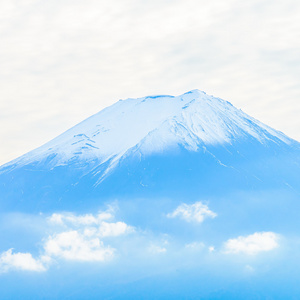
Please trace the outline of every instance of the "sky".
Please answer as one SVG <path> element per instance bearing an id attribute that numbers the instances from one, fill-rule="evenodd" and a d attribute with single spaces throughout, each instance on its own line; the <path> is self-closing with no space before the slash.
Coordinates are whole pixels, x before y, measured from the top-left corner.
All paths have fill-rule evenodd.
<path id="1" fill-rule="evenodd" d="M 93 114 L 121 99 L 159 94 L 178 95 L 193 89 L 199 89 L 228 101 L 252 116 L 300 141 L 300 55 L 300 2 L 296 0 L 251 0 L 247 1 L 229 0 L 204 1 L 200 0 L 112 0 L 108 1 L 94 0 L 54 0 L 50 1 L 32 0 L 12 0 L 0 2 L 0 141 L 0 164 L 7 162 L 41 145 Z"/>

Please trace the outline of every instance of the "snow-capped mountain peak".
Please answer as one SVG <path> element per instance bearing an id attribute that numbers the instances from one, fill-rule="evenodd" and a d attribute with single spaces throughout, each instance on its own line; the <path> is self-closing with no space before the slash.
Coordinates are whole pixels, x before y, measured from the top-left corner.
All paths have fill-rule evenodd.
<path id="1" fill-rule="evenodd" d="M 102 163 L 111 159 L 115 162 L 131 149 L 137 149 L 142 154 L 157 152 L 180 145 L 189 150 L 196 151 L 200 146 L 209 145 L 226 144 L 239 139 L 254 138 L 261 143 L 272 142 L 281 142 L 289 144 L 291 140 L 283 134 L 274 130 L 249 116 L 222 99 L 216 98 L 198 90 L 193 90 L 179 96 L 159 95 L 133 99 L 121 100 L 80 123 L 41 147 L 23 156 L 14 162 L 23 165 L 51 157 L 51 166 L 65 165 L 71 160 L 87 161 L 96 159 Z"/>

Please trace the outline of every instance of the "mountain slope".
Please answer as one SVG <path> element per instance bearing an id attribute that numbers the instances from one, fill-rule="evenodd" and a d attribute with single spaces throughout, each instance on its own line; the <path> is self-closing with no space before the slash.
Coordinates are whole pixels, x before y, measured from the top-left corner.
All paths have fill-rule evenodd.
<path id="1" fill-rule="evenodd" d="M 223 193 L 239 188 L 251 189 L 260 187 L 283 186 L 298 190 L 298 185 L 294 175 L 299 169 L 299 143 L 254 119 L 224 100 L 207 95 L 203 92 L 196 90 L 178 96 L 154 96 L 120 101 L 87 119 L 41 147 L 5 165 L 0 168 L 1 199 L 3 207 L 12 207 L 16 205 L 24 205 L 29 209 L 40 209 L 58 206 L 64 209 L 84 200 L 85 205 L 94 199 L 98 201 L 126 195 L 142 197 L 188 195 L 194 197 L 216 192 L 216 185 Z"/>

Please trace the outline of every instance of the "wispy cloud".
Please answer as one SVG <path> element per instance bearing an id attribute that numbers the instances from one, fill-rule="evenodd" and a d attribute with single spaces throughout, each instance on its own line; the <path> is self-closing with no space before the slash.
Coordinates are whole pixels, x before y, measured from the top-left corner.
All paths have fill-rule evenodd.
<path id="1" fill-rule="evenodd" d="M 205 248 L 205 244 L 202 242 L 191 242 L 193 243 L 186 244 L 185 247 L 186 248 L 190 250 L 203 250 Z"/>
<path id="2" fill-rule="evenodd" d="M 49 222 L 54 224 L 61 225 L 70 225 L 81 226 L 94 225 L 98 225 L 105 220 L 108 220 L 113 218 L 113 212 L 109 210 L 110 211 L 100 212 L 96 215 L 91 214 L 79 215 L 75 215 L 71 213 L 55 213 L 51 215 L 48 219 Z"/>
<path id="3" fill-rule="evenodd" d="M 164 247 L 157 245 L 151 245 L 148 249 L 148 251 L 152 254 L 162 254 L 167 252 L 167 249 Z"/>

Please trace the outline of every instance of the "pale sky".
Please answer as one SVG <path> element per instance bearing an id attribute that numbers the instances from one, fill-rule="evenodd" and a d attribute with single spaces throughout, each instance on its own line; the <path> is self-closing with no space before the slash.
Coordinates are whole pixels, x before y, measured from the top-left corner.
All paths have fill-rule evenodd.
<path id="1" fill-rule="evenodd" d="M 300 135 L 300 0 L 209 0 L 104 0 L 10 0 L 0 2 L 0 145 L 0 165 L 41 145 L 91 115 L 120 99 L 158 94 L 178 95 L 196 88 L 229 101 L 234 105 L 261 121 L 299 141 Z"/>

